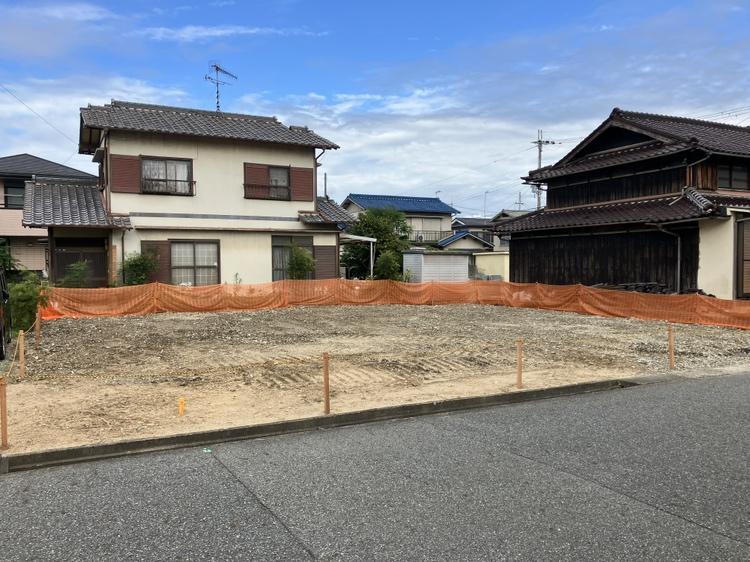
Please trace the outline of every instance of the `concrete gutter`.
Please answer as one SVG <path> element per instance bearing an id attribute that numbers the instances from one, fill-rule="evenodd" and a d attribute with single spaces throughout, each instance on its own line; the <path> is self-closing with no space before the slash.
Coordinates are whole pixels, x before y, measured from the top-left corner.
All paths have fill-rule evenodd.
<path id="1" fill-rule="evenodd" d="M 358 424 L 517 403 L 635 386 L 639 384 L 631 380 L 608 380 L 542 389 L 414 404 L 409 404 L 285 421 L 173 435 L 169 436 L 47 450 L 36 452 L 0 455 L 0 474 L 19 471 L 181 448 L 209 445 L 224 442 L 257 438 Z"/>

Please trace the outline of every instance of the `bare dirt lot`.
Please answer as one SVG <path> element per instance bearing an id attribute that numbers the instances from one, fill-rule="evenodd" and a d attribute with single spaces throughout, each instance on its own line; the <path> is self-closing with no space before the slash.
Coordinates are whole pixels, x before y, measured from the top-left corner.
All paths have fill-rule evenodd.
<path id="1" fill-rule="evenodd" d="M 666 330 L 664 323 L 594 317 L 557 312 L 476 305 L 447 306 L 356 306 L 295 308 L 237 313 L 175 314 L 77 320 L 65 319 L 44 323 L 41 348 L 28 344 L 26 380 L 12 376 L 8 388 L 11 452 L 17 452 L 226 427 L 322 414 L 321 354 L 331 353 L 331 384 L 333 413 L 397 404 L 514 391 L 515 374 L 515 339 L 525 338 L 525 388 L 540 388 L 587 381 L 657 373 L 667 371 Z M 685 376 L 702 376 L 723 367 L 735 370 L 750 366 L 750 332 L 700 326 L 676 325 L 677 372 Z M 186 416 L 177 417 L 177 399 L 186 398 Z"/>

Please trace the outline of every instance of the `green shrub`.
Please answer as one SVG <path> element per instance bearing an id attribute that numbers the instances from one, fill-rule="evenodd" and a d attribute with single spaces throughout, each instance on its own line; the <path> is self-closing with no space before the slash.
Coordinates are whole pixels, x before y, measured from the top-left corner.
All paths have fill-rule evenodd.
<path id="1" fill-rule="evenodd" d="M 309 250 L 293 244 L 290 249 L 290 256 L 287 271 L 287 275 L 289 279 L 308 279 L 314 271 L 315 267 L 314 259 Z"/>
<path id="2" fill-rule="evenodd" d="M 148 283 L 158 267 L 156 256 L 153 252 L 145 252 L 143 253 L 130 253 L 124 260 L 122 266 L 122 276 L 125 285 L 138 285 Z"/>
<path id="3" fill-rule="evenodd" d="M 12 271 L 16 271 L 19 269 L 20 263 L 12 256 L 10 246 L 3 240 L 0 244 L 0 266 L 7 272 Z"/>
<path id="4" fill-rule="evenodd" d="M 46 297 L 43 290 L 43 286 L 38 276 L 31 272 L 25 271 L 22 276 L 22 280 L 18 282 L 9 284 L 9 293 L 10 311 L 12 322 L 12 329 L 15 331 L 22 329 L 27 330 L 31 327 L 35 319 L 37 307 L 46 305 Z"/>
<path id="5" fill-rule="evenodd" d="M 67 266 L 65 274 L 59 282 L 60 287 L 73 288 L 82 288 L 87 286 L 90 276 L 90 271 L 89 262 L 86 260 L 80 260 Z"/>
<path id="6" fill-rule="evenodd" d="M 402 280 L 401 269 L 401 257 L 399 253 L 393 250 L 389 250 L 381 253 L 376 260 L 374 266 L 374 275 L 376 279 Z"/>

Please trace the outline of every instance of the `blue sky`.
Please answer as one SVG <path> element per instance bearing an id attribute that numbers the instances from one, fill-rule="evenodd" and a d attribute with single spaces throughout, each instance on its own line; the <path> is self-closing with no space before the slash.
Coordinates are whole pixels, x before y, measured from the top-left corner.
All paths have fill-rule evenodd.
<path id="1" fill-rule="evenodd" d="M 202 79 L 210 62 L 218 62 L 238 75 L 240 80 L 223 90 L 223 110 L 276 115 L 287 124 L 306 124 L 343 147 L 322 157 L 332 196 L 340 201 L 348 192 L 374 192 L 415 195 L 438 195 L 468 215 L 492 214 L 501 207 L 511 208 L 520 191 L 525 205 L 533 205 L 533 197 L 518 178 L 536 165 L 536 155 L 530 142 L 541 127 L 548 138 L 564 141 L 545 150 L 545 164 L 557 160 L 617 106 L 626 109 L 696 116 L 722 112 L 717 119 L 750 125 L 750 19 L 748 1 L 683 2 L 634 0 L 629 2 L 367 2 L 253 1 L 5 2 L 0 0 L 0 82 L 57 129 L 53 128 L 0 88 L 0 140 L 3 154 L 29 152 L 92 171 L 88 158 L 76 154 L 78 107 L 114 98 L 212 109 L 214 103 L 212 86 Z"/>

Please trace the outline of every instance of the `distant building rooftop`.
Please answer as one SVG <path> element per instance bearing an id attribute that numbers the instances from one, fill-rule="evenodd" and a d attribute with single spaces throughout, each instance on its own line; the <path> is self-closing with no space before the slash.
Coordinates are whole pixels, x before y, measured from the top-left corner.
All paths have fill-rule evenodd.
<path id="1" fill-rule="evenodd" d="M 347 202 L 353 203 L 364 209 L 380 209 L 391 208 L 406 213 L 426 213 L 449 214 L 458 214 L 459 211 L 435 197 L 417 197 L 352 193 L 348 195 L 341 205 L 346 206 Z"/>
<path id="2" fill-rule="evenodd" d="M 26 153 L 0 157 L 0 177 L 11 177 L 28 178 L 37 175 L 72 178 L 96 179 L 96 176 L 43 158 Z"/>

